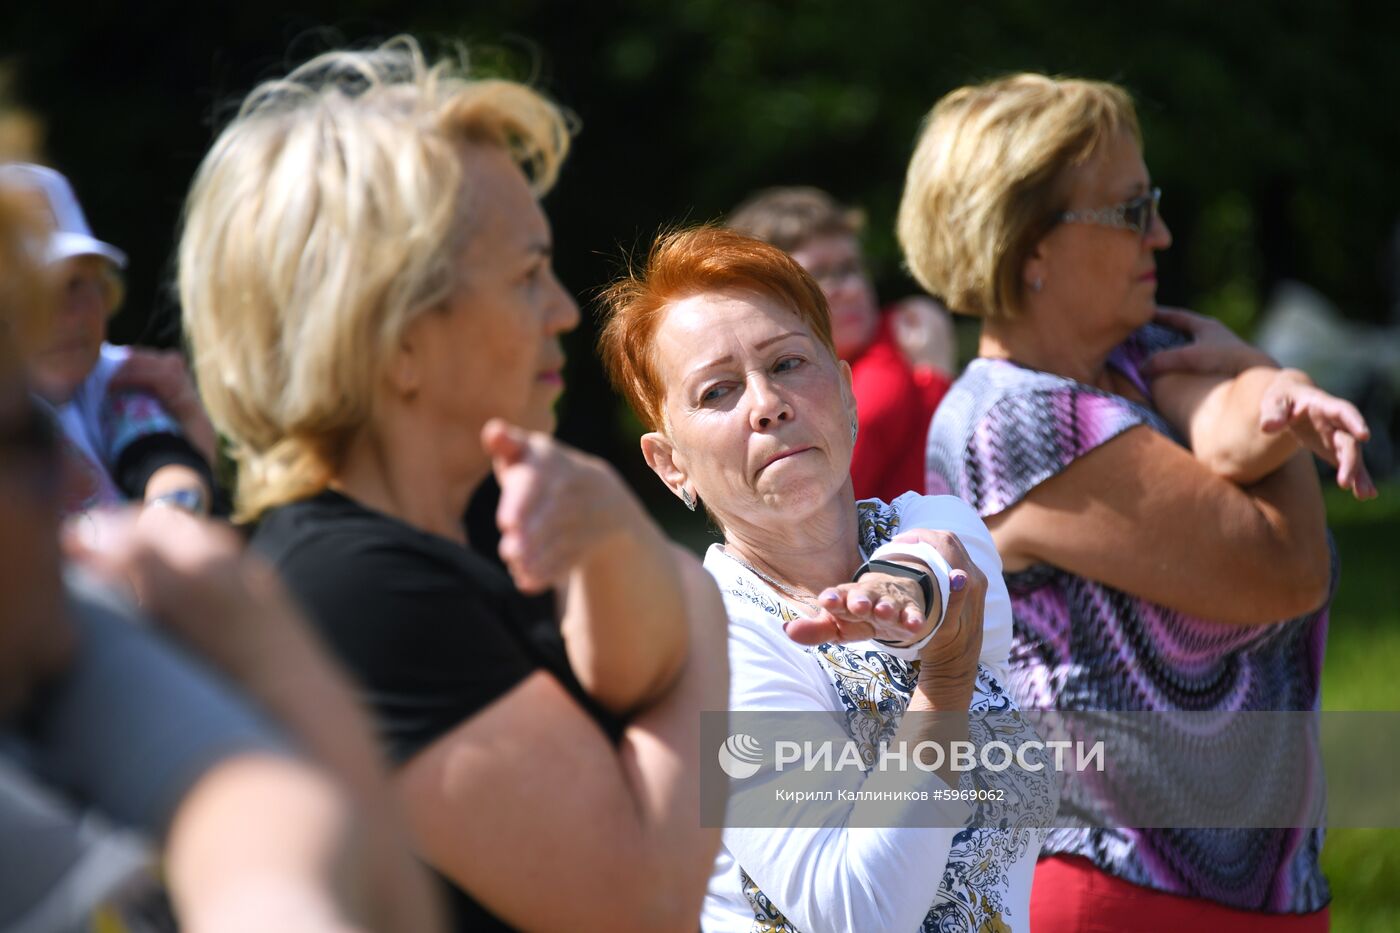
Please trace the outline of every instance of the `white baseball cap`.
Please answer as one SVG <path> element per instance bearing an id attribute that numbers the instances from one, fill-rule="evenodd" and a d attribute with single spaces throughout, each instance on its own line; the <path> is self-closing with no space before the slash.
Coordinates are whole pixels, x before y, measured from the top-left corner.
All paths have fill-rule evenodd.
<path id="1" fill-rule="evenodd" d="M 116 247 L 95 238 L 69 181 L 60 173 L 47 167 L 26 163 L 0 164 L 0 187 L 32 192 L 42 199 L 40 204 L 46 207 L 52 223 L 44 259 L 51 264 L 77 256 L 90 255 L 102 256 L 121 268 L 127 266 L 127 255 Z"/>

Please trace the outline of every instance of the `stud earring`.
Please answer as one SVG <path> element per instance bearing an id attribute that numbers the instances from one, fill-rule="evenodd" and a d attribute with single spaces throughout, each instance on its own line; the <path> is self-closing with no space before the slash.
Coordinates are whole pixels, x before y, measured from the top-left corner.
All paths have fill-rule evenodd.
<path id="1" fill-rule="evenodd" d="M 1039 293 L 1043 287 L 1043 278 L 1037 277 L 1030 283 L 1032 291 Z"/>

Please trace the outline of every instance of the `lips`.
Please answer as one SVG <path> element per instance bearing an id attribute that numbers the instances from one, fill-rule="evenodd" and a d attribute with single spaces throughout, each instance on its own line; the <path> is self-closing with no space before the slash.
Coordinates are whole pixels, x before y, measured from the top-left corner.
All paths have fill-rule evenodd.
<path id="1" fill-rule="evenodd" d="M 765 461 L 759 469 L 759 473 L 775 463 L 814 448 L 810 446 L 797 447 L 777 454 Z"/>
<path id="2" fill-rule="evenodd" d="M 563 386 L 563 372 L 564 362 L 562 358 L 557 358 L 548 362 L 546 366 L 537 372 L 537 381 L 543 383 L 554 386 Z"/>

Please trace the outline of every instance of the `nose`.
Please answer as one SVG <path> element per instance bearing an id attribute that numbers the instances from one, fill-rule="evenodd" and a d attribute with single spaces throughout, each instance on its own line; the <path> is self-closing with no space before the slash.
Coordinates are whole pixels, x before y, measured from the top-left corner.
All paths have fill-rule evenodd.
<path id="1" fill-rule="evenodd" d="M 750 403 L 749 416 L 752 430 L 763 431 L 769 430 L 778 423 L 792 420 L 794 413 L 785 396 L 766 375 L 762 374 L 752 378 L 748 392 Z"/>
<path id="2" fill-rule="evenodd" d="M 1145 240 L 1146 245 L 1153 250 L 1164 250 L 1170 247 L 1173 241 L 1171 232 L 1163 216 L 1159 212 L 1154 214 L 1152 224 L 1147 233 Z"/>
<path id="3" fill-rule="evenodd" d="M 572 294 L 566 289 L 551 272 L 550 276 L 556 293 L 551 304 L 551 315 L 552 333 L 557 334 L 568 333 L 575 329 L 580 322 L 580 309 Z"/>

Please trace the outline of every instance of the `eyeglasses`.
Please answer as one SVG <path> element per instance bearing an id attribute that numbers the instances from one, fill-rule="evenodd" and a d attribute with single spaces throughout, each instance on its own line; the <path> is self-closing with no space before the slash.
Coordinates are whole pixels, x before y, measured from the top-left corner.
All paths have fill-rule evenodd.
<path id="1" fill-rule="evenodd" d="M 1154 187 L 1147 193 L 1115 206 L 1093 210 L 1066 211 L 1059 214 L 1055 220 L 1062 223 L 1088 223 L 1131 230 L 1145 237 L 1157 218 L 1162 189 Z"/>

